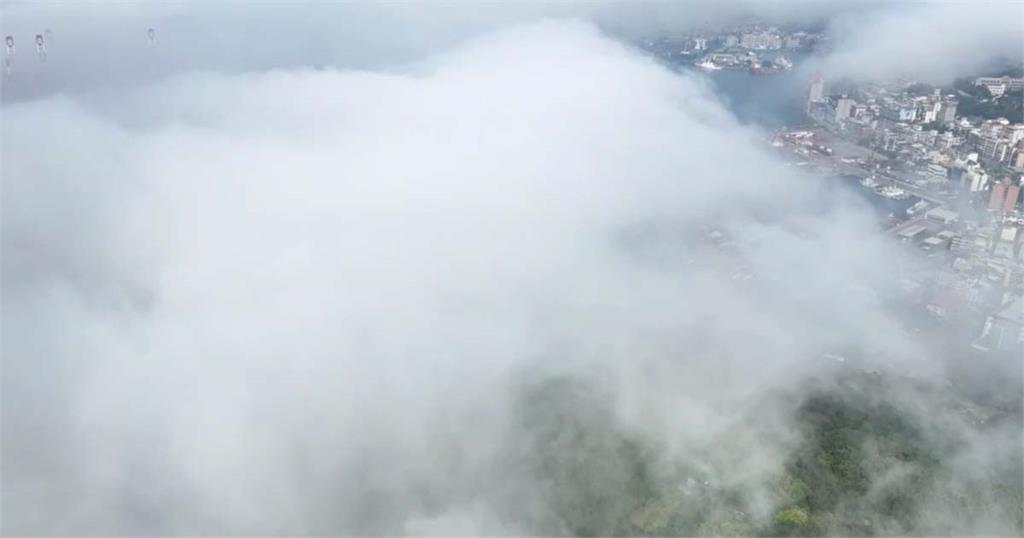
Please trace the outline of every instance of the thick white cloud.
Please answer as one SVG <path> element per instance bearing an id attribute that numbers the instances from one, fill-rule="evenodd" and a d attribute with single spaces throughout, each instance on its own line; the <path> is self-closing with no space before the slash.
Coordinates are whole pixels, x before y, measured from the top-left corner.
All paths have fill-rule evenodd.
<path id="1" fill-rule="evenodd" d="M 749 412 L 772 389 L 792 387 L 820 369 L 823 351 L 853 348 L 888 361 L 921 359 L 921 350 L 867 286 L 885 292 L 892 283 L 893 251 L 875 234 L 869 214 L 818 180 L 801 176 L 762 151 L 755 132 L 739 125 L 699 78 L 671 73 L 582 23 L 548 22 L 491 33 L 408 69 L 385 72 L 291 69 L 252 73 L 189 73 L 150 85 L 3 106 L 4 531 L 14 533 L 554 533 L 541 479 L 510 463 L 533 454 L 522 408 L 532 383 L 562 376 L 589 380 L 609 407 L 613 425 L 666 449 L 662 459 L 688 455 L 721 483 L 756 483 L 775 470 L 794 434 L 779 426 L 771 444 L 745 429 Z M 735 253 L 706 245 L 704 225 L 733 236 Z M 765 430 L 785 422 L 785 407 L 765 406 L 755 413 Z M 732 278 L 741 263 L 758 275 L 748 282 Z"/>
<path id="2" fill-rule="evenodd" d="M 982 74 L 991 69 L 1020 64 L 1024 59 L 1024 6 L 1015 2 L 918 2 L 846 14 L 834 19 L 827 30 L 834 40 L 834 50 L 817 65 L 829 77 L 882 80 L 896 79 L 917 80 L 940 84 L 949 83 L 956 77 Z"/>

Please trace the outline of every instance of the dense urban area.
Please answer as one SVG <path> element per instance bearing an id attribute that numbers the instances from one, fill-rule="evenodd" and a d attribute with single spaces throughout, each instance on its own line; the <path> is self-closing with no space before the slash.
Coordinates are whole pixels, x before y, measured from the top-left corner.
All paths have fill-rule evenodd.
<path id="1" fill-rule="evenodd" d="M 920 254 L 923 263 L 902 276 L 906 288 L 938 323 L 977 328 L 969 340 L 976 351 L 1018 350 L 1024 341 L 1024 238 L 1021 187 L 1024 176 L 1024 73 L 1019 66 L 1004 73 L 961 79 L 949 87 L 935 87 L 909 80 L 857 84 L 848 80 L 829 81 L 816 74 L 806 84 L 804 123 L 774 130 L 766 141 L 795 167 L 847 183 L 855 182 L 861 195 L 883 211 L 883 230 Z M 761 24 L 750 24 L 717 31 L 644 40 L 640 46 L 671 62 L 713 72 L 722 69 L 750 70 L 749 85 L 758 85 L 758 76 L 793 69 L 785 54 L 806 53 L 830 46 L 823 33 L 801 30 L 787 31 Z"/>

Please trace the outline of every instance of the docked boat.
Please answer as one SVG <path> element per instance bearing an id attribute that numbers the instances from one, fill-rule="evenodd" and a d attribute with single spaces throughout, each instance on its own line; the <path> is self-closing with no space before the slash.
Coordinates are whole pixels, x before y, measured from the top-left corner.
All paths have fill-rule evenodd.
<path id="1" fill-rule="evenodd" d="M 794 64 L 782 55 L 772 60 L 761 61 L 755 60 L 750 63 L 750 73 L 754 75 L 771 75 L 791 70 Z"/>
<path id="2" fill-rule="evenodd" d="M 906 213 L 908 217 L 911 217 L 927 209 L 928 205 L 926 201 L 920 200 L 911 207 L 906 209 Z"/>
<path id="3" fill-rule="evenodd" d="M 775 75 L 783 71 L 771 64 L 756 63 L 751 65 L 750 70 L 751 75 Z"/>
<path id="4" fill-rule="evenodd" d="M 718 70 L 722 69 L 722 67 L 718 65 L 710 59 L 706 58 L 695 64 L 699 68 L 711 71 Z"/>
<path id="5" fill-rule="evenodd" d="M 909 196 L 904 190 L 894 186 L 890 185 L 877 190 L 878 194 L 886 198 L 897 200 L 902 200 L 908 198 Z"/>

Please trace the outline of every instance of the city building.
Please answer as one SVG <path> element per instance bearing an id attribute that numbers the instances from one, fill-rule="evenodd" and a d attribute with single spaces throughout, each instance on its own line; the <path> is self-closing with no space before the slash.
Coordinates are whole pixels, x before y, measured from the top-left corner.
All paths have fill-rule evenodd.
<path id="1" fill-rule="evenodd" d="M 958 101 L 956 99 L 948 98 L 942 101 L 939 109 L 937 121 L 946 124 L 955 122 Z"/>
<path id="2" fill-rule="evenodd" d="M 982 160 L 995 163 L 1002 162 L 1007 159 L 1009 147 L 1006 141 L 994 136 L 982 136 L 978 138 L 976 146 L 979 151 L 979 155 Z"/>
<path id="3" fill-rule="evenodd" d="M 836 100 L 835 114 L 834 118 L 837 123 L 850 117 L 853 106 L 855 104 L 854 100 L 844 96 Z"/>
<path id="4" fill-rule="evenodd" d="M 1014 168 L 1020 169 L 1024 169 L 1024 141 L 1020 141 L 1016 146 L 1011 157 L 1010 166 Z"/>
<path id="5" fill-rule="evenodd" d="M 1005 202 L 1006 186 L 1003 182 L 994 184 L 990 194 L 988 206 L 988 210 L 1001 210 Z"/>
<path id="6" fill-rule="evenodd" d="M 1010 212 L 1014 211 L 1019 200 L 1021 187 L 1018 185 L 1009 185 L 1006 189 L 1005 199 L 1002 208 L 1002 212 Z"/>
<path id="7" fill-rule="evenodd" d="M 978 192 L 984 189 L 988 182 L 988 176 L 986 172 L 979 168 L 972 168 L 965 171 L 963 175 L 964 181 L 971 192 Z"/>
<path id="8" fill-rule="evenodd" d="M 945 224 L 950 224 L 957 221 L 959 218 L 959 213 L 949 209 L 939 207 L 930 210 L 926 213 L 926 217 L 931 220 L 939 221 Z"/>
<path id="9" fill-rule="evenodd" d="M 998 97 L 1007 91 L 1015 91 L 1024 88 L 1024 78 L 1013 78 L 1006 76 L 1002 77 L 980 77 L 975 80 L 974 84 L 977 86 L 984 86 L 994 97 Z"/>
<path id="10" fill-rule="evenodd" d="M 763 50 L 766 49 L 776 50 L 782 48 L 783 44 L 782 38 L 773 32 L 763 31 L 761 32 L 752 32 L 742 34 L 739 41 L 741 47 L 749 49 Z"/>
<path id="11" fill-rule="evenodd" d="M 814 78 L 810 84 L 808 96 L 808 111 L 810 111 L 814 103 L 820 103 L 824 102 L 824 79 L 819 75 Z"/>
<path id="12" fill-rule="evenodd" d="M 924 99 L 920 100 L 919 108 L 917 115 L 923 123 L 931 123 L 937 121 L 942 102 L 933 98 L 931 99 Z"/>
<path id="13" fill-rule="evenodd" d="M 987 318 L 982 329 L 981 334 L 973 343 L 973 347 L 981 351 L 1019 351 L 1024 343 L 1024 303 L 1020 296 L 1013 300 L 1009 301 L 994 315 Z"/>
<path id="14" fill-rule="evenodd" d="M 956 137 L 949 130 L 935 136 L 934 147 L 941 151 L 947 151 L 963 142 Z"/>
<path id="15" fill-rule="evenodd" d="M 1024 140 L 1024 124 L 1004 125 L 1003 132 L 1010 145 L 1016 145 L 1019 141 Z"/>
<path id="16" fill-rule="evenodd" d="M 924 175 L 926 179 L 936 182 L 944 182 L 948 180 L 949 176 L 949 170 L 944 166 L 934 163 L 929 163 L 924 169 Z"/>
<path id="17" fill-rule="evenodd" d="M 893 100 L 888 100 L 882 104 L 881 111 L 881 116 L 885 119 L 895 123 L 902 123 L 913 122 L 917 117 L 917 107 L 912 103 Z"/>
<path id="18" fill-rule="evenodd" d="M 927 232 L 927 227 L 919 224 L 915 224 L 904 229 L 898 232 L 897 234 L 902 240 L 906 241 L 910 241 L 924 233 Z"/>

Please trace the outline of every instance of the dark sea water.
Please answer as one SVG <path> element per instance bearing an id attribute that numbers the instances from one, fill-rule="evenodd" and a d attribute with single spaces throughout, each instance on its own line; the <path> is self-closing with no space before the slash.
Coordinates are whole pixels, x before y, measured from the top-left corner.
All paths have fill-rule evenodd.
<path id="1" fill-rule="evenodd" d="M 708 74 L 719 93 L 736 116 L 744 123 L 755 123 L 767 128 L 775 128 L 805 124 L 803 95 L 806 82 L 802 80 L 792 71 L 771 75 L 754 75 L 745 70 L 720 70 Z"/>
<path id="2" fill-rule="evenodd" d="M 755 75 L 744 69 L 725 69 L 708 72 L 691 65 L 692 59 L 683 61 L 677 65 L 682 70 L 699 73 L 712 81 L 718 94 L 741 122 L 757 124 L 768 129 L 806 124 L 804 100 L 807 86 L 809 82 L 799 68 L 799 63 L 807 57 L 806 53 L 788 53 L 788 57 L 795 65 L 793 70 L 769 75 Z"/>

